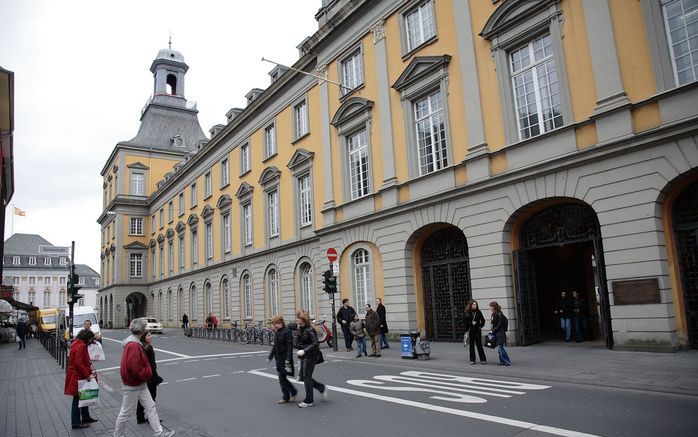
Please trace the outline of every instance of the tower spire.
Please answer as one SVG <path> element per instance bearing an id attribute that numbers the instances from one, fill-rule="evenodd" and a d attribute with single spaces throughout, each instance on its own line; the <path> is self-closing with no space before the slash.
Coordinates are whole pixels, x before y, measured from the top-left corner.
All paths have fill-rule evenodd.
<path id="1" fill-rule="evenodd" d="M 168 44 L 170 51 L 172 48 L 172 34 L 171 29 L 169 33 L 169 39 Z"/>

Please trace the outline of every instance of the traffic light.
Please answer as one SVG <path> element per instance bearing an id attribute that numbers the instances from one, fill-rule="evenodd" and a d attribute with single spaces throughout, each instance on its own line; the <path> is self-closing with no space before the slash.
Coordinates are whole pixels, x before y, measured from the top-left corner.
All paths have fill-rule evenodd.
<path id="1" fill-rule="evenodd" d="M 79 283 L 79 275 L 75 272 L 74 267 L 71 268 L 71 272 L 68 276 L 68 290 L 69 302 L 75 303 L 80 299 L 85 296 L 77 292 L 83 287 Z"/>
<path id="2" fill-rule="evenodd" d="M 323 291 L 330 294 L 337 292 L 337 279 L 330 270 L 326 270 L 323 274 Z"/>

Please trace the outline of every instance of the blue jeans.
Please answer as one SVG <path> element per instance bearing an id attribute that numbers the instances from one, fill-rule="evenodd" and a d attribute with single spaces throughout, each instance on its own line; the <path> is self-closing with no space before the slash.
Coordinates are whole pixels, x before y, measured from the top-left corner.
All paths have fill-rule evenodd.
<path id="1" fill-rule="evenodd" d="M 574 318 L 575 324 L 576 341 L 579 342 L 583 341 L 585 336 L 587 335 L 587 320 L 585 316 L 578 316 Z"/>
<path id="2" fill-rule="evenodd" d="M 297 389 L 293 385 L 288 379 L 285 370 L 278 370 L 277 368 L 277 373 L 282 393 L 282 399 L 287 400 L 297 395 Z"/>
<path id="3" fill-rule="evenodd" d="M 384 349 L 389 348 L 389 343 L 388 345 L 387 337 L 385 333 L 381 332 L 381 336 L 380 334 L 381 340 L 381 348 Z"/>
<path id="4" fill-rule="evenodd" d="M 569 342 L 571 340 L 572 334 L 572 322 L 571 318 L 562 318 L 560 319 L 561 325 L 561 329 L 565 331 L 565 341 Z"/>
<path id="5" fill-rule="evenodd" d="M 76 426 L 91 418 L 89 411 L 89 407 L 79 407 L 79 396 L 73 396 L 72 404 L 71 409 L 71 425 Z"/>
<path id="6" fill-rule="evenodd" d="M 499 344 L 498 346 L 499 362 L 501 364 L 507 365 L 511 365 L 511 361 L 505 349 L 503 344 Z"/>
<path id="7" fill-rule="evenodd" d="M 366 341 L 365 337 L 355 337 L 356 342 L 357 346 L 356 351 L 357 351 L 356 356 L 358 357 L 362 355 L 363 354 L 367 354 L 366 349 Z"/>

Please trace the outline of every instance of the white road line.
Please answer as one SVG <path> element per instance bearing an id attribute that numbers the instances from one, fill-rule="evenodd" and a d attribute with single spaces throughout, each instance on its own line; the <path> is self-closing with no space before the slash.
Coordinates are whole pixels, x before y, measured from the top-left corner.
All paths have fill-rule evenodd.
<path id="1" fill-rule="evenodd" d="M 104 375 L 108 375 L 116 373 L 114 371 L 110 371 L 109 372 L 105 372 L 101 373 Z"/>
<path id="2" fill-rule="evenodd" d="M 264 354 L 268 354 L 268 351 L 259 351 L 257 352 L 242 352 L 232 353 L 212 354 L 197 356 L 185 356 L 181 358 L 171 358 L 159 360 L 156 360 L 157 364 L 177 361 L 194 358 L 199 359 L 211 357 L 222 357 L 233 358 L 237 356 L 243 355 L 252 356 L 258 356 Z M 96 369 L 101 372 L 112 370 L 120 369 L 120 366 L 113 366 L 115 367 L 101 368 Z M 256 354 L 254 355 L 248 355 L 250 354 Z"/>
<path id="3" fill-rule="evenodd" d="M 212 358 L 207 358 L 203 359 L 203 361 L 218 360 L 218 358 L 216 357 Z"/>
<path id="4" fill-rule="evenodd" d="M 175 381 L 178 382 L 182 382 L 187 381 L 194 380 L 197 378 L 193 377 L 192 378 L 188 378 L 177 380 Z"/>
<path id="5" fill-rule="evenodd" d="M 171 362 L 169 363 L 165 363 L 161 365 L 168 366 L 179 364 L 179 362 Z"/>
<path id="6" fill-rule="evenodd" d="M 106 390 L 106 391 L 110 392 L 114 392 L 114 389 L 110 387 L 110 386 L 103 382 L 101 382 L 98 384 Z"/>
<path id="7" fill-rule="evenodd" d="M 221 358 L 222 360 L 236 358 L 234 357 L 223 357 Z"/>
<path id="8" fill-rule="evenodd" d="M 191 358 L 191 356 L 174 352 L 162 349 L 157 348 L 153 348 L 155 351 L 172 355 L 182 358 Z M 122 341 L 105 337 L 102 337 L 103 340 L 108 340 L 113 342 L 122 343 Z"/>
<path id="9" fill-rule="evenodd" d="M 198 359 L 195 359 L 191 360 L 183 361 L 184 363 L 188 363 L 197 362 L 200 360 Z"/>
<path id="10" fill-rule="evenodd" d="M 210 375 L 202 376 L 202 378 L 209 378 L 221 376 L 220 374 L 214 374 Z"/>
<path id="11" fill-rule="evenodd" d="M 237 371 L 230 373 L 233 374 L 238 374 L 247 372 L 243 370 L 241 371 Z"/>
<path id="12" fill-rule="evenodd" d="M 332 362 L 341 362 L 345 360 L 342 359 L 336 359 L 332 360 Z"/>
<path id="13" fill-rule="evenodd" d="M 163 382 L 159 385 L 163 386 L 161 385 L 166 385 L 170 383 L 168 382 Z"/>
<path id="14" fill-rule="evenodd" d="M 434 405 L 387 396 L 334 386 L 326 385 L 327 388 L 337 392 L 399 404 L 468 418 L 501 424 L 518 428 L 567 437 L 601 437 L 596 435 L 528 422 L 485 414 Z M 254 369 L 247 372 L 256 375 L 265 377 L 276 380 L 278 376 L 258 371 L 258 369 Z M 297 383 L 297 380 L 289 378 L 290 381 Z"/>

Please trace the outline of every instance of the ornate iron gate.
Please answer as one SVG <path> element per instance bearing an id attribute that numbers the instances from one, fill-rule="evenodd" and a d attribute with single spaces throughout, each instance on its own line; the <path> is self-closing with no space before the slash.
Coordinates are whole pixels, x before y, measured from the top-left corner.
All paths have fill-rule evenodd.
<path id="1" fill-rule="evenodd" d="M 421 254 L 421 262 L 423 283 L 426 333 L 429 339 L 435 341 L 454 341 L 461 340 L 464 331 L 463 312 L 466 305 L 471 296 L 471 290 L 467 242 L 461 230 L 456 228 L 450 228 L 436 233 L 425 242 Z"/>
<path id="2" fill-rule="evenodd" d="M 538 305 L 538 295 L 536 287 L 535 268 L 527 250 L 518 250 L 513 253 L 514 257 L 514 265 L 516 276 L 516 283 L 517 291 L 516 295 L 517 311 L 517 317 L 519 321 L 518 338 L 519 344 L 524 345 L 529 345 L 541 341 L 541 332 Z"/>
<path id="3" fill-rule="evenodd" d="M 673 212 L 679 265 L 680 269 L 689 342 L 690 348 L 698 348 L 698 205 L 698 181 L 694 183 L 681 193 L 674 204 Z"/>

